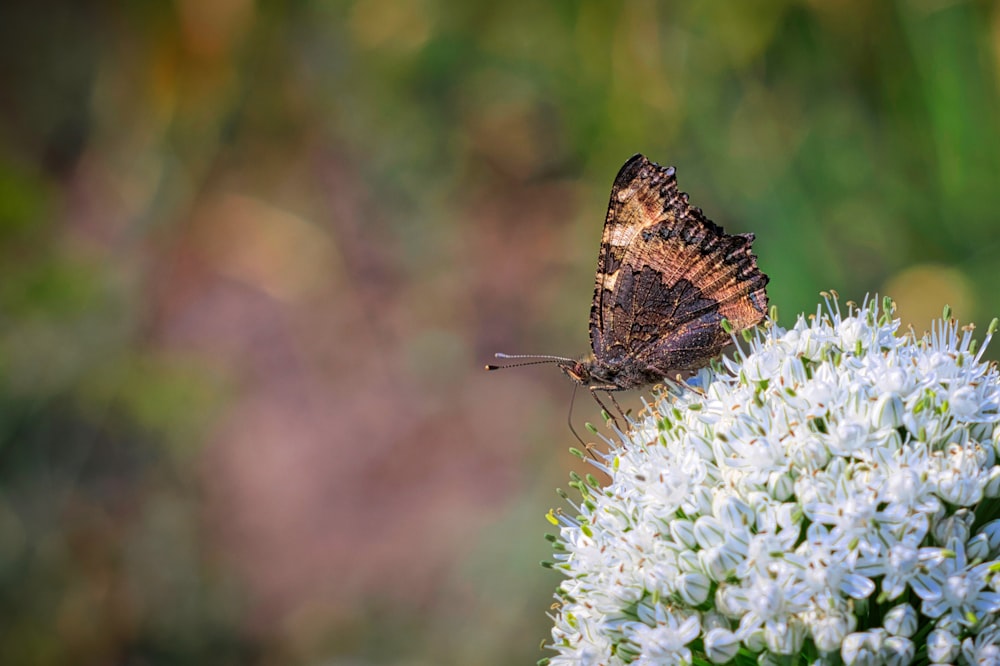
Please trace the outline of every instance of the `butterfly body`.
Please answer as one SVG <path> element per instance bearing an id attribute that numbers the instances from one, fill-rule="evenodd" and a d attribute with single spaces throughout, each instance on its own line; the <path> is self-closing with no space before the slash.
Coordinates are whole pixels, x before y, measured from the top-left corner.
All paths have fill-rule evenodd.
<path id="1" fill-rule="evenodd" d="M 644 367 L 627 358 L 599 360 L 591 354 L 584 358 L 573 362 L 560 363 L 560 369 L 575 382 L 599 390 L 624 390 L 641 387 L 661 380 L 666 376 L 655 367 Z"/>

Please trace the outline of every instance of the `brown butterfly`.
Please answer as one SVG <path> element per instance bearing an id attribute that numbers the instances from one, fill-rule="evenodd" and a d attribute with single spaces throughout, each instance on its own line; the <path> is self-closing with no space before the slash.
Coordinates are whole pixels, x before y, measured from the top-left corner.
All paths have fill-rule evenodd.
<path id="1" fill-rule="evenodd" d="M 580 360 L 550 356 L 496 354 L 498 358 L 532 358 L 536 361 L 502 366 L 488 365 L 487 370 L 554 361 L 569 378 L 588 388 L 599 404 L 603 405 L 596 393 L 626 390 L 658 382 L 678 372 L 696 370 L 718 355 L 732 338 L 721 326 L 725 318 L 736 332 L 759 324 L 766 315 L 768 302 L 765 287 L 769 278 L 759 270 L 751 248 L 754 234 L 728 235 L 688 201 L 688 195 L 678 190 L 674 167 L 663 168 L 638 153 L 626 162 L 614 180 L 599 254 L 594 297 L 590 315 L 591 354 Z"/>

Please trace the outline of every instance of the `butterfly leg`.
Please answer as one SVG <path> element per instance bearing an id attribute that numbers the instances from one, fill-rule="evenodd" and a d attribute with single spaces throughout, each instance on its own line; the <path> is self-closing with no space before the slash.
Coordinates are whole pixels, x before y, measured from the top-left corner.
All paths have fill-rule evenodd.
<path id="1" fill-rule="evenodd" d="M 620 430 L 620 427 L 616 418 L 612 412 L 607 407 L 601 399 L 597 396 L 597 391 L 604 391 L 610 396 L 612 395 L 607 387 L 598 385 L 599 386 L 590 386 L 589 389 L 592 396 L 604 413 L 614 425 L 616 429 Z M 615 401 L 616 407 L 618 403 Z"/>
<path id="2" fill-rule="evenodd" d="M 628 422 L 628 415 L 623 409 L 614 396 L 614 392 L 608 391 L 608 396 L 611 400 L 614 405 L 617 409 L 619 413 L 626 422 Z"/>

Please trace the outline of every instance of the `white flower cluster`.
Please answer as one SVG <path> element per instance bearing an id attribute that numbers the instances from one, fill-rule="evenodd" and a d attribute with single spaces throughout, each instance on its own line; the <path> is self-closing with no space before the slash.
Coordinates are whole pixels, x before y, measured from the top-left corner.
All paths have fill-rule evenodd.
<path id="1" fill-rule="evenodd" d="M 922 338 L 898 334 L 890 300 L 870 301 L 843 314 L 835 296 L 788 331 L 772 325 L 749 339 L 749 349 L 702 372 L 683 389 L 659 397 L 596 465 L 612 477 L 609 486 L 576 476 L 572 485 L 584 495 L 574 516 L 549 514 L 559 527 L 552 567 L 567 576 L 558 590 L 549 664 L 577 664 L 824 663 L 864 666 L 961 663 L 970 666 L 1000 665 L 1000 472 L 1000 374 L 976 349 L 970 326 L 961 330 L 948 313 Z"/>

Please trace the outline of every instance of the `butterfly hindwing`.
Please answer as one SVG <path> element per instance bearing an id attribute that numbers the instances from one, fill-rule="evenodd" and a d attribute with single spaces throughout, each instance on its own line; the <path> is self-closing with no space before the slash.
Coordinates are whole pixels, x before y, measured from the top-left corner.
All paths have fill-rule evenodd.
<path id="1" fill-rule="evenodd" d="M 761 322 L 767 309 L 766 276 L 758 270 L 751 248 L 753 234 L 730 236 L 705 217 L 700 209 L 688 205 L 688 196 L 678 190 L 674 169 L 660 167 L 639 154 L 624 164 L 614 183 L 602 239 L 590 323 L 591 340 L 596 363 L 622 367 L 627 376 L 646 378 L 699 367 L 721 351 L 730 339 L 720 326 L 724 317 L 739 331 Z"/>

